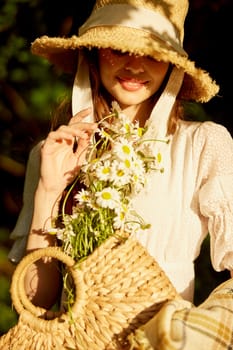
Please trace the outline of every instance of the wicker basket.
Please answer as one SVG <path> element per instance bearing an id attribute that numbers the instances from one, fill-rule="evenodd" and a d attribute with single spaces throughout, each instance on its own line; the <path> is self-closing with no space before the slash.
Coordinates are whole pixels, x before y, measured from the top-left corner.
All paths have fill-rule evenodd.
<path id="1" fill-rule="evenodd" d="M 80 263 L 78 268 L 74 266 L 74 261 L 58 248 L 52 247 L 40 249 L 24 257 L 15 270 L 12 281 L 11 294 L 13 304 L 19 315 L 18 323 L 0 338 L 0 350 L 71 350 L 76 349 L 80 350 L 127 349 L 127 335 L 148 321 L 161 307 L 167 301 L 179 297 L 172 284 L 157 263 L 137 241 L 132 238 L 122 239 L 115 237 L 111 237 L 91 254 L 87 259 Z M 26 296 L 24 288 L 24 278 L 29 266 L 36 261 L 45 256 L 52 257 L 59 260 L 65 264 L 73 279 L 75 291 L 75 301 L 70 312 L 56 312 L 51 318 L 51 311 L 34 306 Z"/>

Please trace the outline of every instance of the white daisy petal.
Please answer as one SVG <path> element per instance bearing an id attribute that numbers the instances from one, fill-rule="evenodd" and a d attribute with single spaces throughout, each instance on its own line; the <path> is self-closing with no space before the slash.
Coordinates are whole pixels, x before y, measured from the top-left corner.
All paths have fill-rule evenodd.
<path id="1" fill-rule="evenodd" d="M 119 193 L 116 189 L 109 187 L 105 188 L 102 191 L 96 192 L 96 202 L 100 207 L 114 209 L 115 205 L 120 202 L 120 197 Z"/>

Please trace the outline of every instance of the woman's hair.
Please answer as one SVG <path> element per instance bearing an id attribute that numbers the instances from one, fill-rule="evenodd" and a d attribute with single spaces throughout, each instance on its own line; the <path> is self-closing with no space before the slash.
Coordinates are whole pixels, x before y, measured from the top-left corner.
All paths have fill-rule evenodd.
<path id="1" fill-rule="evenodd" d="M 98 60 L 98 54 L 97 49 L 87 50 L 89 49 L 84 49 L 83 52 L 84 56 L 87 61 L 89 66 L 91 87 L 92 89 L 92 96 L 95 116 L 95 120 L 98 121 L 102 119 L 102 117 L 110 113 L 111 103 L 112 98 L 104 88 L 101 82 L 99 73 Z M 58 128 L 61 124 L 67 124 L 72 116 L 71 97 L 67 96 L 69 97 L 64 98 L 58 106 L 55 112 L 52 120 L 51 127 L 54 130 Z M 177 98 L 176 102 L 173 107 L 169 121 L 168 128 L 168 134 L 173 134 L 176 130 L 177 124 L 180 119 L 183 119 L 184 114 L 182 105 L 181 100 Z M 155 95 L 150 98 L 155 101 L 158 99 L 166 84 L 170 74 L 172 66 L 171 66 L 159 90 Z"/>
<path id="2" fill-rule="evenodd" d="M 65 96 L 58 105 L 55 110 L 52 117 L 51 122 L 51 130 L 56 130 L 59 126 L 68 124 L 68 123 L 72 116 L 72 110 L 71 99 L 69 96 Z"/>

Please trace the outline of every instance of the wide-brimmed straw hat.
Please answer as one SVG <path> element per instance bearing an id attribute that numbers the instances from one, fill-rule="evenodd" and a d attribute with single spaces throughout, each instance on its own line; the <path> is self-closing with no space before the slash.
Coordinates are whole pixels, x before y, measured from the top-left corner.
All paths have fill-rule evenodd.
<path id="1" fill-rule="evenodd" d="M 92 12 L 90 16 L 84 24 L 79 29 L 79 33 L 68 38 L 62 37 L 53 37 L 43 36 L 35 40 L 32 44 L 32 53 L 46 58 L 66 71 L 72 71 L 77 61 L 77 51 L 81 48 L 110 48 L 139 55 L 146 55 L 162 61 L 170 62 L 176 66 L 183 69 L 185 73 L 183 83 L 180 92 L 180 97 L 184 99 L 202 102 L 207 102 L 218 93 L 219 89 L 218 85 L 213 81 L 207 72 L 195 66 L 195 63 L 190 60 L 183 48 L 184 28 L 184 23 L 188 8 L 188 0 L 97 0 Z"/>

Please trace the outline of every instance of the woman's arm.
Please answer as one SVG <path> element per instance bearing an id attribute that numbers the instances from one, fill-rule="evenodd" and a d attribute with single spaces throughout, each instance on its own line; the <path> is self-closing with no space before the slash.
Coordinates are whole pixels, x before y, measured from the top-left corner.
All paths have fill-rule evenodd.
<path id="1" fill-rule="evenodd" d="M 47 258 L 40 260 L 28 268 L 27 274 L 25 280 L 25 288 L 29 297 L 34 304 L 48 309 L 55 303 L 59 295 L 61 282 L 61 277 L 58 266 L 57 261 Z M 27 253 L 37 249 L 56 245 L 56 237 L 48 233 L 52 225 L 52 216 L 57 214 L 57 207 L 59 202 L 59 198 L 56 198 L 49 193 L 48 193 L 43 189 L 43 185 L 39 182 L 35 195 L 34 206 L 34 212 L 30 231 L 27 244 Z"/>
<path id="2" fill-rule="evenodd" d="M 89 108 L 79 113 L 71 119 L 70 123 L 66 126 L 62 126 L 57 130 L 49 133 L 41 148 L 41 162 L 40 177 L 34 199 L 34 208 L 33 217 L 27 244 L 27 253 L 37 249 L 55 245 L 56 243 L 56 237 L 48 233 L 52 226 L 53 219 L 57 216 L 60 199 L 64 190 L 76 177 L 80 167 L 84 161 L 87 147 L 89 144 L 91 136 L 97 127 L 95 123 L 85 123 L 81 121 L 90 113 Z M 60 288 L 61 276 L 57 262 L 50 258 L 46 258 L 30 266 L 25 279 L 25 289 L 33 304 L 49 309 L 55 302 L 60 292 Z M 75 138 L 78 138 L 78 147 L 74 151 L 74 146 Z"/>

